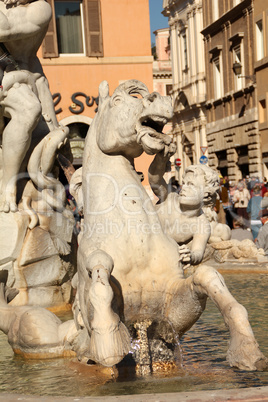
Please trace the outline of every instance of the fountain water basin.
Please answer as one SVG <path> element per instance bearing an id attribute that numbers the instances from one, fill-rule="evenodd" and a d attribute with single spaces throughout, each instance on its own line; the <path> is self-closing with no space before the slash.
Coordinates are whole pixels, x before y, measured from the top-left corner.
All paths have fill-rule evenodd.
<path id="1" fill-rule="evenodd" d="M 0 333 L 0 342 L 1 354 L 0 359 L 1 393 L 16 393 L 47 396 L 97 396 L 196 391 L 198 390 L 225 389 L 268 386 L 268 372 L 250 372 L 237 370 L 229 367 L 225 357 L 228 343 L 228 332 L 222 319 L 213 303 L 209 300 L 204 313 L 197 323 L 184 335 L 181 341 L 182 359 L 182 368 L 150 375 L 143 377 L 139 377 L 130 370 L 123 370 L 119 368 L 114 373 L 112 368 L 104 368 L 98 365 L 86 367 L 69 358 L 42 360 L 27 360 L 15 356 L 4 334 Z M 241 273 L 237 274 L 224 274 L 224 278 L 232 293 L 247 309 L 255 336 L 264 355 L 268 356 L 268 313 L 267 309 L 268 297 L 267 293 L 268 281 L 268 274 Z M 66 313 L 64 319 L 70 317 Z M 256 271 L 261 267 L 255 266 Z"/>

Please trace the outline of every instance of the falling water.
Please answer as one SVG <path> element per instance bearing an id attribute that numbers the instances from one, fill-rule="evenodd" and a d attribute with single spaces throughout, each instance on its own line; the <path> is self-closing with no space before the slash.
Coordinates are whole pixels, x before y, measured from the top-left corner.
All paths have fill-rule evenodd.
<path id="1" fill-rule="evenodd" d="M 170 326 L 173 333 L 174 339 L 173 346 L 174 344 L 174 358 L 175 362 L 178 367 L 179 368 L 183 369 L 183 353 L 180 340 L 178 335 L 175 331 L 173 324 L 169 321 Z"/>

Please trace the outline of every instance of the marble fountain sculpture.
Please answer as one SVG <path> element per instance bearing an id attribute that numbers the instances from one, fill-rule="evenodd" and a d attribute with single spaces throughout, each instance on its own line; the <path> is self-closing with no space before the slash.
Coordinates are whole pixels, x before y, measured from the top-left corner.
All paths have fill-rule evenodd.
<path id="1" fill-rule="evenodd" d="M 230 294 L 221 275 L 211 267 L 204 265 L 198 266 L 194 274 L 184 279 L 183 266 L 190 264 L 199 264 L 202 260 L 206 245 L 211 233 L 210 223 L 202 213 L 203 200 L 216 191 L 206 172 L 199 167 L 193 167 L 186 172 L 182 191 L 179 195 L 167 193 L 160 161 L 175 152 L 169 136 L 162 133 L 163 126 L 172 116 L 171 101 L 155 93 L 150 94 L 144 84 L 133 79 L 120 85 L 110 97 L 108 82 L 101 82 L 99 89 L 99 110 L 91 126 L 86 140 L 83 167 L 74 174 L 71 181 L 71 191 L 83 208 L 84 216 L 83 229 L 79 239 L 78 258 L 78 271 L 73 281 L 77 289 L 76 298 L 73 308 L 76 333 L 72 333 L 73 341 L 70 337 L 70 348 L 74 350 L 80 359 L 85 358 L 110 366 L 119 363 L 130 350 L 130 335 L 141 340 L 143 347 L 138 358 L 138 365 L 143 373 L 152 368 L 155 359 L 152 341 L 157 339 L 166 345 L 173 345 L 177 336 L 181 337 L 196 321 L 205 309 L 207 297 L 211 298 L 218 307 L 230 332 L 230 342 L 227 358 L 231 366 L 249 370 L 264 369 L 267 361 L 260 351 L 249 324 L 246 311 Z M 155 192 L 161 193 L 160 204 L 155 207 L 141 183 L 133 162 L 143 151 L 156 156 L 149 170 L 150 181 Z M 182 244 L 192 239 L 191 250 Z"/>
<path id="2" fill-rule="evenodd" d="M 230 365 L 245 370 L 263 370 L 267 365 L 267 360 L 260 350 L 248 321 L 246 310 L 230 294 L 221 275 L 213 268 L 201 264 L 207 242 L 211 235 L 211 224 L 202 212 L 202 205 L 215 193 L 217 185 L 209 179 L 209 172 L 197 167 L 190 168 L 185 175 L 181 195 L 168 194 L 163 177 L 163 164 L 176 151 L 169 136 L 162 133 L 163 127 L 172 116 L 171 99 L 149 92 L 144 84 L 136 80 L 124 81 L 110 97 L 107 81 L 102 82 L 99 87 L 99 107 L 86 139 L 83 167 L 72 175 L 70 189 L 84 215 L 77 256 L 77 273 L 73 276 L 74 270 L 54 261 L 69 260 L 72 218 L 65 206 L 64 189 L 55 177 L 55 161 L 58 150 L 64 145 L 67 129 L 58 125 L 46 80 L 35 53 L 45 34 L 51 15 L 50 7 L 44 0 L 0 3 L 0 35 L 5 55 L 1 64 L 3 70 L 1 99 L 2 123 L 2 171 L 1 212 L 0 329 L 5 333 L 14 352 L 28 358 L 48 358 L 62 356 L 75 356 L 82 362 L 94 361 L 110 368 L 128 357 L 133 345 L 139 345 L 138 352 L 133 353 L 138 373 L 145 374 L 154 369 L 159 361 L 174 361 L 174 344 L 198 319 L 204 310 L 208 296 L 219 309 L 230 332 L 230 341 L 227 358 Z M 73 306 L 74 319 L 63 322 L 54 314 L 41 306 L 44 291 L 52 284 L 62 287 L 71 278 L 76 294 Z M 134 166 L 134 160 L 144 152 L 155 156 L 149 174 L 152 188 L 159 197 L 159 204 L 155 206 L 142 185 Z M 30 296 L 28 278 L 31 272 L 40 279 L 42 287 L 35 284 L 36 296 L 29 302 Z M 190 277 L 184 277 L 184 269 L 188 264 L 199 265 Z M 164 355 L 161 359 L 154 345 L 160 345 Z M 21 293 L 27 294 L 28 300 L 18 299 Z M 42 277 L 49 271 L 48 284 Z"/>
<path id="3" fill-rule="evenodd" d="M 46 33 L 51 16 L 51 7 L 44 1 L 27 2 L 29 1 L 0 1 L 0 124 L 1 138 L 0 161 L 0 178 L 1 182 L 0 195 L 0 269 L 9 271 L 7 286 L 15 287 L 21 291 L 13 302 L 17 305 L 66 305 L 71 300 L 71 279 L 75 270 L 75 264 L 72 260 L 71 246 L 74 219 L 71 212 L 66 208 L 65 187 L 56 179 L 57 175 L 55 161 L 59 150 L 67 142 L 68 129 L 58 124 L 55 114 L 53 102 L 49 87 L 36 53 Z"/>

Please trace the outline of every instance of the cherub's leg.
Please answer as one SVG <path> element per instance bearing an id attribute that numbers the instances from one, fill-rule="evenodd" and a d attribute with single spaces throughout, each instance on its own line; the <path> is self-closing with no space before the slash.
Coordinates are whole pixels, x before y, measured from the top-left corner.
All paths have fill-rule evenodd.
<path id="1" fill-rule="evenodd" d="M 249 323 L 246 309 L 236 301 L 229 291 L 222 276 L 214 269 L 208 266 L 200 266 L 192 276 L 192 282 L 190 286 L 201 300 L 206 294 L 216 304 L 219 309 L 230 332 L 230 342 L 227 354 L 227 360 L 231 366 L 237 367 L 244 370 L 264 370 L 267 366 L 267 360 L 260 350 L 257 341 L 256 341 L 251 327 Z"/>
<path id="2" fill-rule="evenodd" d="M 16 199 L 17 187 L 17 176 L 20 171 L 22 162 L 30 145 L 32 132 L 38 122 L 41 112 L 40 102 L 31 90 L 26 84 L 18 84 L 14 87 L 10 88 L 4 100 L 1 102 L 4 108 L 4 115 L 10 119 L 4 130 L 2 142 L 3 164 L 3 176 L 0 203 L 0 211 L 8 212 L 10 211 L 15 212 L 17 209 Z"/>

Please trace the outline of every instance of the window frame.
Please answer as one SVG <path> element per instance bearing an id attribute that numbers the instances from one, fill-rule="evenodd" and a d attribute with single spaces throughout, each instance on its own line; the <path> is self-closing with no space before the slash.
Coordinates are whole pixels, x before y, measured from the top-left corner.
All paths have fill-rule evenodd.
<path id="1" fill-rule="evenodd" d="M 214 93 L 214 99 L 220 99 L 222 98 L 224 93 L 223 88 L 223 77 L 222 60 L 221 53 L 219 53 L 212 58 L 213 72 Z"/>
<path id="2" fill-rule="evenodd" d="M 185 29 L 181 32 L 182 48 L 182 52 L 183 68 L 183 72 L 187 72 L 189 68 L 188 51 L 188 45 L 187 30 Z"/>
<path id="3" fill-rule="evenodd" d="M 244 74 L 245 76 L 244 65 L 244 53 L 242 40 L 241 42 L 236 44 L 232 47 L 233 59 L 233 63 L 237 62 L 240 63 L 241 67 L 241 74 L 238 75 L 237 76 L 233 70 L 234 82 L 234 87 L 235 91 L 239 91 L 240 90 L 244 87 L 245 81 Z M 240 59 L 238 55 L 238 54 L 238 50 L 240 53 Z"/>
<path id="4" fill-rule="evenodd" d="M 77 53 L 63 53 L 59 52 L 59 57 L 73 57 L 86 56 L 86 45 L 85 34 L 84 17 L 83 0 L 82 0 L 78 3 L 80 3 L 80 11 L 81 23 L 82 41 L 83 52 Z M 55 4 L 55 1 L 59 1 L 61 0 L 54 0 L 54 2 Z M 56 15 L 55 13 L 55 17 L 56 19 Z M 62 0 L 63 3 L 64 1 L 64 0 Z M 57 36 L 57 31 L 56 34 Z M 58 47 L 59 49 L 59 46 Z"/>
<path id="5" fill-rule="evenodd" d="M 255 23 L 255 27 L 256 43 L 256 47 L 255 45 L 256 51 L 256 61 L 262 60 L 265 56 L 264 41 L 264 27 L 263 18 L 259 18 Z M 260 30 L 259 25 L 260 22 L 262 30 Z M 260 45 L 261 42 L 261 47 Z"/>
<path id="6" fill-rule="evenodd" d="M 266 126 L 267 124 L 267 102 L 266 97 L 263 97 L 258 100 L 258 115 L 260 126 Z M 264 106 L 263 108 L 263 104 L 264 102 Z"/>
<path id="7" fill-rule="evenodd" d="M 59 53 L 57 38 L 57 34 L 55 10 L 54 0 L 47 0 L 52 9 L 52 18 L 49 25 L 48 30 L 43 42 L 42 47 L 43 58 L 69 57 L 79 57 L 83 56 L 90 57 L 103 57 L 102 23 L 101 12 L 101 0 L 82 0 L 81 26 L 82 28 L 82 37 L 84 41 L 84 53 L 72 53 L 74 54 L 66 53 Z"/>

